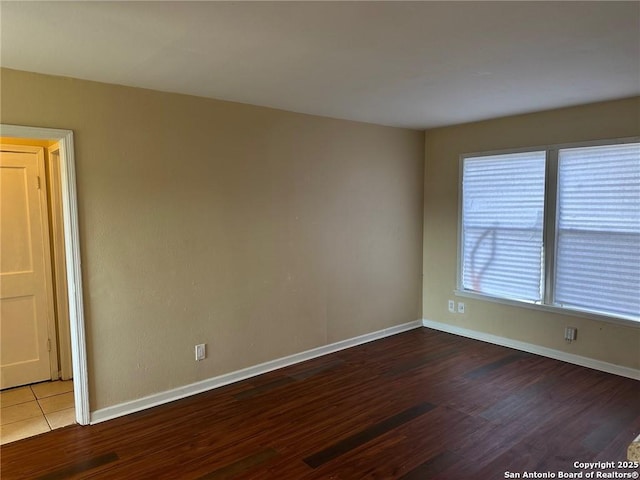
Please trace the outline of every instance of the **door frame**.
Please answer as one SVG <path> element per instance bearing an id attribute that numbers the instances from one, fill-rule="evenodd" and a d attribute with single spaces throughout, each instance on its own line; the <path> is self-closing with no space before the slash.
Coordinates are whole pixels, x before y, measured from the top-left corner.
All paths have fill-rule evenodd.
<path id="1" fill-rule="evenodd" d="M 59 142 L 47 147 L 48 154 L 46 182 L 50 206 L 51 259 L 53 267 L 53 277 L 55 304 L 55 322 L 57 329 L 57 347 L 57 355 L 59 359 L 59 367 L 57 373 L 62 380 L 73 379 L 73 372 L 71 350 L 71 338 L 69 321 L 66 270 L 66 263 L 64 245 L 64 233 L 62 211 L 62 201 L 60 167 L 60 150 Z"/>
<path id="2" fill-rule="evenodd" d="M 6 137 L 47 140 L 59 142 L 59 154 L 62 203 L 63 229 L 65 244 L 68 306 L 71 337 L 72 365 L 74 381 L 74 395 L 76 420 L 78 424 L 88 425 L 90 420 L 85 326 L 83 298 L 77 200 L 74 147 L 73 142 L 73 131 L 68 130 L 0 124 L 0 135 Z"/>

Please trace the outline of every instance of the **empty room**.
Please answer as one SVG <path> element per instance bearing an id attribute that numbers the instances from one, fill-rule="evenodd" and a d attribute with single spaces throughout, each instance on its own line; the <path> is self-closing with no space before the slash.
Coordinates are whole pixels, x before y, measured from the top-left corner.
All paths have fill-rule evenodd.
<path id="1" fill-rule="evenodd" d="M 639 478 L 640 447 L 640 2 L 188 1 L 0 1 L 0 477 L 4 479 L 376 479 Z"/>

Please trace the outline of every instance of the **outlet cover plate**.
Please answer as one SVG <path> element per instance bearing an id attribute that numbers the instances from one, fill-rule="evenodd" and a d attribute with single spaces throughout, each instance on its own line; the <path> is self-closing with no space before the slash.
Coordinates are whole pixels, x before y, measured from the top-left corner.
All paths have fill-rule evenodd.
<path id="1" fill-rule="evenodd" d="M 196 361 L 200 361 L 205 359 L 206 357 L 206 344 L 199 344 L 195 346 L 195 357 Z"/>

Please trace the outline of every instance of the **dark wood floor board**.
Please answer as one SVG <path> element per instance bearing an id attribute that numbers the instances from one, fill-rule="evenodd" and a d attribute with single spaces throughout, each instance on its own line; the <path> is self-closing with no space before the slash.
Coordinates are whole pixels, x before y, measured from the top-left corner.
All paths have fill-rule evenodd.
<path id="1" fill-rule="evenodd" d="M 552 391 L 558 382 L 558 377 L 547 376 L 507 396 L 480 413 L 481 417 L 498 424 L 508 424 L 512 422 L 522 422 L 529 418 L 533 426 L 540 423 L 540 419 L 548 419 L 555 413 L 560 405 L 552 400 L 548 392 Z"/>
<path id="2" fill-rule="evenodd" d="M 426 460 L 432 456 L 429 452 L 438 453 L 447 450 L 453 453 L 455 449 L 459 448 L 460 444 L 478 432 L 487 431 L 495 426 L 485 420 L 476 416 L 472 416 L 447 406 L 439 406 L 429 414 L 403 427 L 400 431 L 410 439 L 417 449 L 416 454 L 417 460 Z M 426 456 L 420 459 L 419 451 L 424 451 Z"/>
<path id="3" fill-rule="evenodd" d="M 251 480 L 284 479 L 309 480 L 314 473 L 313 469 L 300 460 L 280 455 L 262 464 L 251 470 L 234 477 L 234 480 Z"/>
<path id="4" fill-rule="evenodd" d="M 321 374 L 328 374 L 343 366 L 345 362 L 339 358 L 335 358 L 330 361 L 314 366 L 309 366 L 303 369 L 297 369 L 291 368 L 288 372 L 288 376 L 296 380 L 306 380 Z"/>
<path id="5" fill-rule="evenodd" d="M 366 388 L 360 387 L 345 395 L 341 395 L 333 400 L 331 414 L 332 422 L 327 426 L 325 417 L 312 416 L 312 422 L 305 422 L 305 426 L 311 431 L 317 430 L 322 425 L 322 434 L 328 434 L 335 438 L 347 436 L 352 432 L 357 431 L 363 427 L 382 421 L 389 416 L 389 412 L 398 412 L 410 408 L 419 403 L 424 403 L 424 399 L 411 388 L 402 389 L 392 383 L 390 387 L 374 396 L 370 395 Z"/>
<path id="6" fill-rule="evenodd" d="M 428 402 L 424 402 L 413 406 L 394 415 L 341 439 L 304 459 L 305 463 L 314 468 L 315 468 L 340 456 L 347 452 L 367 443 L 379 436 L 408 422 L 415 419 L 436 407 Z"/>
<path id="7" fill-rule="evenodd" d="M 445 377 L 441 377 L 436 380 L 430 381 L 428 377 L 417 376 L 419 383 L 418 388 L 425 399 L 439 405 L 446 405 L 466 413 L 475 415 L 485 410 L 495 403 L 499 402 L 507 396 L 511 394 L 512 390 L 498 385 L 493 385 L 472 381 L 461 376 L 448 379 Z"/>
<path id="8" fill-rule="evenodd" d="M 522 365 L 513 373 L 527 379 L 525 384 L 504 380 L 503 387 L 507 385 L 511 393 L 495 403 L 479 414 L 488 420 L 497 419 L 503 423 L 520 416 L 526 411 L 530 411 L 542 404 L 544 408 L 550 408 L 558 405 L 571 404 L 574 410 L 579 410 L 583 399 L 595 398 L 599 380 L 598 375 L 593 375 L 586 369 L 550 360 L 548 362 L 556 362 L 558 366 L 549 370 L 543 374 L 538 370 L 528 369 L 526 365 Z M 579 384 L 584 387 L 579 390 L 566 386 L 574 384 L 572 377 L 585 373 Z M 594 389 L 588 397 L 583 396 L 584 388 L 590 388 Z M 537 359 L 534 363 L 541 364 L 549 359 Z"/>
<path id="9" fill-rule="evenodd" d="M 631 422 L 625 424 L 619 429 L 618 433 L 607 446 L 598 452 L 593 458 L 597 461 L 606 461 L 605 458 L 615 458 L 620 455 L 620 452 L 625 452 L 629 444 L 628 439 L 640 437 L 640 416 L 636 416 Z M 636 403 L 640 404 L 640 391 L 636 397 L 637 401 Z M 610 415 L 606 414 L 599 414 L 604 418 L 608 418 Z M 627 406 L 624 408 L 632 408 L 634 407 Z M 623 458 L 618 458 L 619 460 L 623 460 Z"/>
<path id="10" fill-rule="evenodd" d="M 595 453 L 599 452 L 606 448 L 617 436 L 622 429 L 636 418 L 638 412 L 634 409 L 629 408 L 619 409 L 617 415 L 604 421 L 596 428 L 587 434 L 582 441 L 582 445 Z"/>
<path id="11" fill-rule="evenodd" d="M 467 352 L 461 351 L 459 355 L 450 357 L 445 356 L 437 360 L 427 362 L 418 368 L 414 368 L 403 372 L 399 372 L 389 377 L 399 381 L 412 381 L 417 377 L 421 379 L 425 384 L 425 386 L 431 383 L 445 382 L 451 379 L 463 378 L 463 375 L 474 367 L 478 363 L 470 362 L 466 357 Z M 496 357 L 489 357 L 492 361 Z M 463 361 L 459 359 L 465 357 Z"/>
<path id="12" fill-rule="evenodd" d="M 263 450 L 265 440 L 269 438 L 270 427 L 268 423 L 261 422 L 257 425 L 255 421 L 244 427 L 240 425 L 235 429 L 215 423 L 211 424 L 204 422 L 198 426 L 186 425 L 160 437 L 154 436 L 135 443 L 127 442 L 122 442 L 116 451 L 120 452 L 121 462 L 113 466 L 114 470 L 126 469 L 133 464 L 144 465 L 150 455 L 162 458 L 161 462 L 179 462 L 184 465 L 191 463 L 199 463 L 201 459 L 205 459 L 205 467 L 207 471 L 223 467 L 228 463 L 236 460 L 238 445 L 242 445 L 242 450 L 252 452 Z"/>
<path id="13" fill-rule="evenodd" d="M 407 342 L 402 345 L 399 345 L 394 349 L 393 362 L 388 364 L 387 374 L 392 374 L 395 369 L 404 370 L 403 366 L 408 363 L 419 361 L 431 357 L 435 359 L 449 353 L 456 351 L 459 347 L 459 343 L 457 337 L 445 334 L 441 336 L 437 331 L 435 335 L 424 335 L 416 336 L 413 342 Z"/>
<path id="14" fill-rule="evenodd" d="M 259 396 L 265 393 L 279 388 L 287 385 L 294 382 L 295 379 L 287 376 L 272 380 L 272 381 L 256 387 L 242 391 L 235 395 L 234 394 L 234 398 L 238 400 L 242 400 L 248 398 Z"/>
<path id="15" fill-rule="evenodd" d="M 532 399 L 524 397 L 521 405 L 513 405 L 506 409 L 503 416 L 488 420 L 499 427 L 495 432 L 494 441 L 499 442 L 499 448 L 508 448 L 522 438 L 531 438 L 539 435 L 544 430 L 552 432 L 556 431 L 563 432 L 557 429 L 572 415 L 576 414 L 580 417 L 581 413 L 575 412 L 570 403 L 562 404 L 547 402 L 541 399 Z M 482 456 L 486 461 L 490 456 L 486 451 Z M 468 456 L 472 450 L 478 450 L 472 446 L 466 453 Z M 579 450 L 574 443 L 573 448 Z M 500 451 L 494 449 L 494 452 Z"/>
<path id="16" fill-rule="evenodd" d="M 436 457 L 448 451 L 447 459 L 457 458 L 461 461 L 462 457 L 449 451 L 474 432 L 486 425 L 486 421 L 462 413 L 448 407 L 441 406 L 414 421 L 400 427 L 394 432 L 403 439 L 396 452 L 387 452 L 394 461 L 390 462 L 387 473 L 391 472 L 398 464 L 402 467 L 397 475 L 404 476 L 417 469 L 421 471 L 428 469 L 432 475 L 445 469 L 446 465 L 440 461 L 429 463 Z M 351 472 L 356 473 L 359 458 L 355 457 L 352 461 Z M 346 458 L 345 462 L 340 464 L 340 471 L 349 466 Z M 373 457 L 376 453 L 375 446 L 371 446 Z M 386 478 L 397 478 L 396 474 Z"/>
<path id="17" fill-rule="evenodd" d="M 505 478 L 505 472 L 542 472 L 542 467 L 541 462 L 546 452 L 532 446 L 523 439 L 519 442 L 514 443 L 511 447 L 495 458 L 490 462 L 485 463 L 481 468 L 477 468 L 472 478 L 483 479 L 500 479 Z"/>
<path id="18" fill-rule="evenodd" d="M 211 449 L 205 452 L 190 451 L 183 449 L 176 452 L 167 452 L 163 455 L 152 455 L 156 460 L 152 462 L 144 455 L 107 465 L 103 468 L 92 471 L 85 478 L 95 480 L 103 480 L 125 478 L 129 478 L 129 472 L 134 471 L 142 478 L 162 480 L 171 480 L 176 478 L 175 465 L 180 465 L 180 480 L 199 479 L 206 479 L 217 480 L 231 478 L 247 473 L 270 461 L 279 455 L 273 448 L 257 446 L 243 446 L 245 453 L 239 454 L 237 448 Z"/>
<path id="19" fill-rule="evenodd" d="M 333 443 L 337 440 L 351 437 L 388 419 L 392 415 L 411 407 L 405 402 L 399 403 L 395 405 L 385 402 L 375 408 L 368 409 L 365 404 L 360 406 L 353 401 L 338 403 L 330 408 L 325 408 L 326 416 L 322 417 L 314 415 L 311 422 L 308 418 L 298 420 L 294 430 L 290 424 L 284 424 L 284 428 L 278 427 L 272 430 L 276 438 L 272 442 L 276 447 L 285 451 L 293 452 L 304 457 L 311 455 Z M 326 439 L 331 439 L 328 443 Z"/>
<path id="20" fill-rule="evenodd" d="M 216 425 L 208 426 L 205 422 L 204 426 L 185 425 L 158 436 L 150 431 L 148 438 L 138 439 L 132 442 L 125 436 L 115 450 L 119 453 L 120 460 L 93 472 L 91 478 L 124 478 L 129 470 L 137 471 L 146 478 L 171 478 L 175 473 L 169 466 L 174 465 L 181 465 L 181 478 L 196 478 L 210 472 L 225 468 L 229 465 L 267 449 L 260 441 L 241 429 L 219 432 Z M 155 462 L 149 462 L 149 458 L 155 458 Z M 242 447 L 241 452 L 237 451 L 240 444 Z"/>
<path id="21" fill-rule="evenodd" d="M 404 423 L 389 431 L 321 466 L 316 469 L 317 474 L 309 477 L 315 479 L 328 478 L 334 475 L 338 478 L 345 479 L 376 478 L 398 478 L 408 473 L 426 461 L 445 451 L 448 445 L 454 445 L 468 434 L 478 429 L 478 422 L 483 422 L 451 409 L 439 407 L 418 417 L 413 421 Z"/>
<path id="22" fill-rule="evenodd" d="M 390 376 L 405 375 L 409 375 L 413 374 L 415 370 L 426 367 L 451 358 L 457 357 L 461 352 L 455 348 L 447 348 L 445 349 L 439 349 L 424 355 L 402 361 L 393 368 L 389 369 L 385 374 Z"/>
<path id="23" fill-rule="evenodd" d="M 464 460 L 454 453 L 447 451 L 443 451 L 424 462 L 400 477 L 400 480 L 422 480 L 429 479 L 437 475 L 462 462 Z"/>
<path id="24" fill-rule="evenodd" d="M 464 378 L 469 380 L 476 384 L 483 384 L 486 388 L 515 391 L 530 387 L 530 385 L 535 384 L 548 375 L 549 368 L 548 359 L 529 354 L 522 355 L 514 354 L 510 354 L 504 357 L 512 361 L 504 364 L 496 363 L 497 367 L 486 372 L 481 376 L 475 376 L 465 375 Z"/>
<path id="25" fill-rule="evenodd" d="M 527 437 L 529 433 L 526 427 L 518 425 L 512 425 L 508 429 L 501 426 L 493 424 L 485 420 L 478 428 L 454 445 L 449 445 L 449 450 L 461 457 L 479 469 L 499 456 L 516 444 L 523 438 Z M 480 417 L 472 417 L 475 419 L 480 419 Z"/>
<path id="26" fill-rule="evenodd" d="M 155 423 L 155 428 L 150 428 L 154 423 L 153 418 L 148 418 L 142 423 L 129 422 L 125 425 L 121 425 L 117 432 L 109 432 L 103 441 L 102 448 L 119 452 L 121 461 L 125 463 L 139 457 L 154 455 L 162 456 L 168 452 L 182 449 L 201 441 L 205 443 L 205 448 L 219 448 L 230 439 L 224 435 L 228 432 L 241 431 L 223 427 L 223 422 L 210 421 L 205 412 L 194 412 L 188 415 L 172 417 L 170 422 L 159 418 Z M 206 435 L 205 440 L 200 440 L 202 431 Z"/>
<path id="27" fill-rule="evenodd" d="M 523 352 L 513 352 L 499 359 L 479 367 L 475 368 L 464 375 L 467 378 L 476 380 L 484 378 L 490 375 L 494 372 L 509 364 L 523 360 L 529 359 L 532 356 Z"/>
<path id="28" fill-rule="evenodd" d="M 204 478 L 323 480 L 327 479 L 429 479 L 502 478 L 508 468 L 564 469 L 570 459 L 611 461 L 624 458 L 628 443 L 640 432 L 640 382 L 428 329 L 419 329 L 294 365 L 212 391 L 100 424 L 86 427 L 73 426 L 0 447 L 1 479 L 70 478 L 141 478 L 194 480 Z M 429 404 L 431 408 L 419 414 L 396 417 L 414 406 Z M 316 455 L 318 460 L 314 469 L 303 461 Z"/>
<path id="29" fill-rule="evenodd" d="M 588 396 L 592 401 L 587 403 L 581 398 L 572 403 L 565 403 L 565 414 L 559 417 L 556 422 L 547 425 L 530 436 L 527 442 L 540 448 L 545 448 L 548 453 L 547 457 L 578 457 L 590 461 L 604 461 L 623 460 L 626 455 L 626 448 L 632 439 L 640 433 L 640 417 L 638 413 L 640 402 L 640 392 L 637 381 L 606 375 L 601 375 L 594 371 L 593 378 L 601 380 L 595 388 L 589 388 Z M 587 369 L 584 375 L 590 375 Z"/>
<path id="30" fill-rule="evenodd" d="M 509 369 L 506 364 L 501 368 L 492 368 L 484 373 L 481 378 L 471 377 L 465 373 L 460 375 L 448 375 L 446 370 L 441 374 L 437 373 L 432 369 L 424 368 L 415 373 L 415 377 L 423 377 L 424 391 L 424 397 L 438 404 L 447 404 L 471 414 L 476 414 L 505 399 L 514 392 L 521 392 L 524 388 L 533 391 L 538 387 L 533 386 L 543 379 L 548 369 L 545 365 L 546 359 L 528 354 L 519 355 L 510 353 L 502 358 L 514 357 L 507 363 L 513 363 Z M 494 367 L 500 360 L 491 363 Z"/>
<path id="31" fill-rule="evenodd" d="M 577 452 L 582 450 L 575 444 L 583 438 L 575 439 L 563 433 L 562 429 L 567 420 L 575 417 L 580 419 L 583 426 L 585 420 L 570 402 L 561 403 L 549 401 L 545 398 L 543 385 L 553 385 L 552 382 L 543 379 L 531 385 L 528 392 L 517 392 L 510 395 L 507 404 L 502 400 L 496 402 L 491 409 L 492 415 L 488 419 L 486 414 L 475 418 L 484 418 L 491 425 L 478 430 L 462 441 L 457 449 L 453 448 L 454 452 L 463 455 L 475 465 L 480 465 L 501 455 L 515 444 L 522 438 L 539 437 L 543 443 L 557 435 L 568 440 L 569 448 L 573 448 Z M 581 435 L 585 436 L 585 431 L 581 428 Z M 501 409 L 494 406 L 501 405 Z"/>
<path id="32" fill-rule="evenodd" d="M 603 461 L 618 460 L 622 461 L 626 460 L 626 452 L 629 445 L 629 438 L 637 438 L 640 434 L 640 419 L 636 418 L 632 423 L 623 426 L 604 448 L 598 452 L 593 457 L 593 461 Z"/>
<path id="33" fill-rule="evenodd" d="M 619 434 L 624 433 L 633 436 L 640 434 L 640 420 L 638 416 L 638 405 L 640 405 L 640 393 L 637 389 L 634 381 L 628 380 L 615 386 L 612 383 L 609 392 L 615 391 L 617 396 L 602 395 L 599 402 L 594 405 L 585 407 L 586 413 L 591 415 L 596 421 L 591 420 L 591 430 L 582 440 L 582 445 L 596 454 L 609 450 L 613 456 L 612 448 L 615 444 L 621 446 L 630 443 Z"/>
<path id="34" fill-rule="evenodd" d="M 396 478 L 403 474 L 407 468 L 404 464 L 407 440 L 396 432 L 389 432 L 373 440 L 369 443 L 361 445 L 332 462 L 328 463 L 317 468 L 306 476 L 303 480 L 320 480 L 328 478 L 351 479 L 373 479 Z"/>
<path id="35" fill-rule="evenodd" d="M 262 432 L 252 433 L 244 425 L 223 425 L 219 423 L 215 425 L 215 430 L 223 437 L 227 440 L 238 442 L 242 439 L 235 439 L 231 436 L 236 432 L 244 432 L 244 434 L 249 436 L 262 435 L 264 439 L 273 434 L 278 434 L 276 427 L 272 426 L 268 423 L 262 423 Z M 138 453 L 146 453 L 150 449 L 158 451 L 163 444 L 165 449 L 170 448 L 171 442 L 167 440 L 169 436 L 164 439 L 160 436 L 155 438 L 151 437 L 141 443 L 138 439 L 127 450 Z M 270 420 L 270 417 L 277 421 L 278 419 L 277 411 L 279 407 L 287 403 L 282 401 L 279 406 L 275 407 L 273 402 L 266 402 L 266 404 L 271 405 L 269 415 L 265 415 L 265 420 Z M 353 420 L 356 427 L 360 425 L 366 420 L 358 417 L 361 412 L 367 412 L 366 408 L 361 408 L 350 416 L 350 420 Z M 199 428 L 206 428 L 206 422 L 196 419 L 197 423 L 193 425 L 183 424 L 181 428 L 186 428 L 197 432 Z M 292 411 L 284 408 L 281 416 L 291 415 L 299 417 L 301 412 Z M 344 406 L 338 402 L 334 405 L 336 406 L 336 415 L 344 411 Z M 346 395 L 346 400 L 354 404 L 355 399 L 354 395 Z M 378 401 L 371 402 L 382 408 L 386 408 L 384 402 Z M 342 422 L 338 425 L 342 428 L 345 428 L 346 422 Z M 242 416 L 238 411 L 236 417 Z M 357 393 L 362 396 L 362 391 Z M 366 397 L 371 400 L 370 396 Z"/>
<path id="36" fill-rule="evenodd" d="M 547 400 L 562 402 L 570 401 L 576 405 L 584 403 L 591 404 L 591 399 L 612 396 L 611 387 L 623 381 L 620 385 L 624 384 L 626 379 L 637 385 L 636 381 L 622 378 L 587 368 L 564 363 L 556 360 L 544 359 L 550 371 L 543 375 L 551 388 L 545 388 L 544 383 L 535 382 L 543 388 L 542 393 Z M 584 391 L 588 389 L 590 394 L 584 396 Z"/>
<path id="37" fill-rule="evenodd" d="M 285 415 L 288 411 L 286 407 L 286 399 L 278 398 L 277 391 L 270 397 L 265 397 L 266 393 L 256 400 L 254 405 L 242 401 L 238 402 L 233 398 L 227 398 L 226 402 L 205 409 L 201 408 L 191 409 L 176 407 L 172 409 L 176 415 L 167 418 L 164 414 L 165 406 L 155 409 L 158 418 L 148 415 L 143 419 L 138 418 L 126 422 L 119 419 L 109 423 L 120 422 L 114 428 L 124 434 L 125 438 L 129 439 L 134 451 L 139 450 L 156 449 L 164 443 L 173 441 L 168 433 L 180 429 L 197 433 L 202 430 L 214 430 L 221 439 L 230 443 L 240 442 L 244 437 L 256 435 L 252 429 L 255 424 L 255 417 L 261 417 L 267 421 L 270 414 L 278 421 L 276 413 L 280 407 Z M 140 421 L 156 424 L 156 433 L 151 435 L 140 430 Z M 261 425 L 262 431 L 270 429 L 271 425 L 267 423 Z"/>
<path id="38" fill-rule="evenodd" d="M 118 456 L 113 452 L 97 457 L 90 458 L 84 461 L 76 462 L 68 467 L 67 467 L 36 477 L 36 480 L 59 480 L 68 479 L 77 476 L 85 475 L 89 473 L 93 470 L 107 464 L 112 463 L 118 460 Z"/>
<path id="39" fill-rule="evenodd" d="M 99 457 L 112 454 L 114 450 L 104 449 L 97 446 L 100 442 L 88 428 L 75 425 L 66 427 L 0 447 L 0 476 L 3 480 L 12 479 L 18 480 L 31 479 L 58 471 L 70 469 Z M 10 455 L 14 447 L 29 442 L 30 446 L 27 456 L 19 455 Z M 43 465 L 49 466 L 43 471 Z M 38 462 L 31 461 L 38 458 Z"/>
<path id="40" fill-rule="evenodd" d="M 109 451 L 115 449 L 123 452 L 122 463 L 137 458 L 143 458 L 153 455 L 166 456 L 170 458 L 172 453 L 184 446 L 191 451 L 197 451 L 198 442 L 204 442 L 203 448 L 209 453 L 213 450 L 220 448 L 226 443 L 234 441 L 233 434 L 244 432 L 242 425 L 237 423 L 238 416 L 226 415 L 223 421 L 216 422 L 214 413 L 204 412 L 202 407 L 188 413 L 182 408 L 174 411 L 175 415 L 168 417 L 163 417 L 162 412 L 166 407 L 155 409 L 158 417 L 148 416 L 143 419 L 132 420 L 132 416 L 81 429 L 85 431 L 89 429 L 100 430 L 107 434 L 107 440 L 101 441 L 101 449 Z M 60 459 L 82 454 L 78 450 L 70 451 L 66 445 L 54 444 L 50 450 L 49 454 L 54 454 Z M 198 433 L 210 429 L 216 433 L 202 440 L 198 440 Z M 117 424 L 112 436 L 103 428 L 108 424 Z M 253 418 L 247 415 L 245 419 L 247 423 L 254 423 Z M 148 431 L 143 427 L 148 424 L 154 426 L 152 430 Z M 235 423 L 223 429 L 224 421 Z M 209 422 L 207 415 L 212 415 L 214 421 Z M 237 438 L 236 443 L 240 442 L 244 438 Z M 57 431 L 49 435 L 58 435 Z M 81 427 L 71 427 L 77 430 Z M 187 435 L 180 435 L 185 431 Z"/>
<path id="41" fill-rule="evenodd" d="M 389 411 L 399 411 L 423 400 L 418 396 L 410 396 L 411 391 L 406 393 L 397 388 L 389 388 L 372 397 L 365 386 L 355 382 L 347 388 L 328 388 L 320 386 L 324 392 L 329 391 L 333 393 L 325 397 L 319 390 L 314 404 L 300 404 L 294 407 L 283 403 L 271 412 L 271 418 L 280 422 L 282 427 L 276 427 L 275 434 L 277 447 L 286 449 L 288 445 L 294 444 L 302 452 L 309 448 L 312 453 L 318 435 L 340 438 L 350 435 L 363 427 L 383 420 L 389 415 Z M 289 418 L 294 418 L 296 422 L 295 429 L 287 423 Z M 327 418 L 333 419 L 330 423 L 326 422 Z"/>
<path id="42" fill-rule="evenodd" d="M 266 449 L 242 458 L 231 464 L 198 477 L 198 480 L 225 480 L 241 474 L 247 473 L 256 467 L 266 462 L 279 454 L 274 449 Z"/>
<path id="43" fill-rule="evenodd" d="M 545 447 L 549 454 L 542 463 L 550 468 L 554 465 L 549 459 L 557 458 L 567 464 L 578 458 L 585 461 L 620 461 L 626 459 L 626 451 L 631 439 L 635 438 L 640 432 L 640 421 L 636 412 L 626 409 L 613 416 L 602 414 L 602 408 L 595 409 L 589 408 L 575 418 L 568 417 L 563 427 L 554 432 L 548 430 L 528 441 Z"/>
<path id="44" fill-rule="evenodd" d="M 456 463 L 450 466 L 446 466 L 438 472 L 421 480 L 481 480 L 495 480 L 491 477 L 485 478 L 478 476 L 479 468 L 477 464 L 467 461 L 464 457 Z M 500 476 L 494 478 L 499 479 L 504 478 L 504 473 Z"/>

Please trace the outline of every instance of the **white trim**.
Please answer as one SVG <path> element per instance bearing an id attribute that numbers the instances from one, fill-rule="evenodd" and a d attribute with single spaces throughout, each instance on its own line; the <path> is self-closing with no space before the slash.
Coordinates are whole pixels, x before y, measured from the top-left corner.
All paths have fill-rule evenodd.
<path id="1" fill-rule="evenodd" d="M 479 152 L 468 152 L 460 154 L 460 160 L 463 157 L 475 157 L 490 156 L 514 153 L 522 153 L 546 150 L 576 148 L 605 145 L 610 145 L 632 143 L 640 142 L 640 136 L 630 136 L 628 137 L 608 138 L 564 143 L 550 144 L 545 144 L 534 146 L 499 149 Z"/>
<path id="2" fill-rule="evenodd" d="M 0 135 L 8 137 L 59 141 L 60 149 L 60 166 L 64 238 L 65 236 L 65 254 L 67 266 L 67 281 L 69 304 L 69 318 L 70 322 L 76 420 L 79 424 L 84 425 L 89 424 L 89 404 L 84 315 L 79 234 L 74 150 L 73 145 L 73 132 L 69 130 L 54 129 L 0 124 Z"/>
<path id="3" fill-rule="evenodd" d="M 157 406 L 217 388 L 298 363 L 342 350 L 417 328 L 422 327 L 422 320 L 416 320 L 352 338 L 277 359 L 236 371 L 166 391 L 101 409 L 91 413 L 90 423 L 95 424 Z"/>
<path id="4" fill-rule="evenodd" d="M 531 353 L 577 365 L 625 377 L 637 380 L 640 380 L 640 370 L 631 368 L 577 355 L 546 347 L 473 330 L 425 319 L 421 323 L 425 327 L 481 341 L 515 349 Z"/>
<path id="5" fill-rule="evenodd" d="M 64 220 L 62 214 L 62 202 L 60 149 L 59 142 L 49 148 L 48 162 L 49 172 L 47 183 L 51 208 L 52 258 L 54 269 L 55 296 L 58 333 L 58 352 L 60 360 L 59 375 L 62 380 L 73 379 L 71 347 L 71 340 L 68 301 L 68 292 L 66 274 L 66 255 L 64 247 Z"/>
<path id="6" fill-rule="evenodd" d="M 629 318 L 616 317 L 585 310 L 581 310 L 540 303 L 535 303 L 523 300 L 503 298 L 477 292 L 462 290 L 454 290 L 454 295 L 467 298 L 471 298 L 510 306 L 519 307 L 540 311 L 554 313 L 560 315 L 574 316 L 635 328 L 640 328 L 640 322 Z"/>

